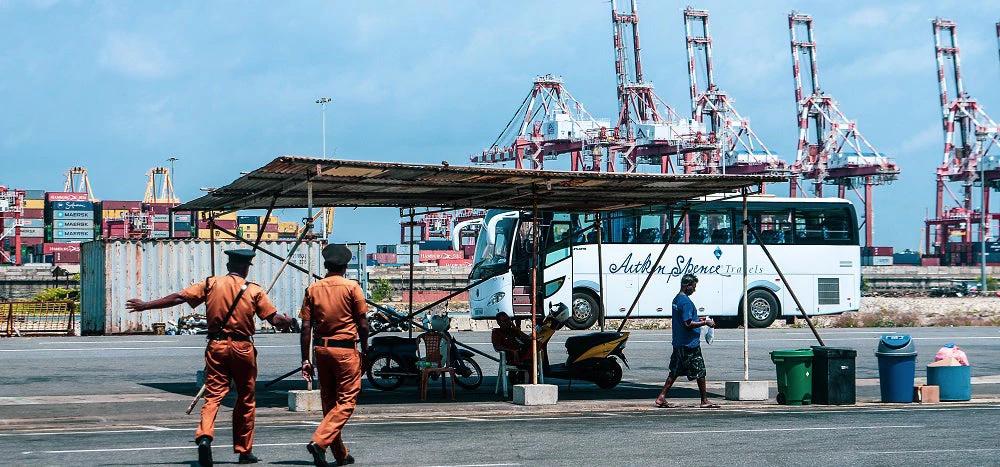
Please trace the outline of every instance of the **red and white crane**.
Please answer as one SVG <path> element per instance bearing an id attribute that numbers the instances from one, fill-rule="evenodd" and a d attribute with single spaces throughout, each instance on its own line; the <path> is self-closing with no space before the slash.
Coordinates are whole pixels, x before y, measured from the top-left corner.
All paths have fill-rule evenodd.
<path id="1" fill-rule="evenodd" d="M 561 154 L 571 153 L 571 170 L 601 171 L 603 152 L 611 140 L 610 121 L 594 119 L 566 89 L 561 78 L 549 75 L 536 78 L 530 91 L 504 129 L 491 146 L 481 153 L 470 157 L 472 164 L 498 164 L 513 161 L 516 169 L 544 169 L 544 160 L 556 158 Z M 609 161 L 609 170 L 614 167 Z"/>
<path id="2" fill-rule="evenodd" d="M 997 188 L 1000 180 L 1000 127 L 965 90 L 961 74 L 960 59 L 956 24 L 948 19 L 937 18 L 932 21 L 938 74 L 944 146 L 943 160 L 937 171 L 935 218 L 927 220 L 925 245 L 928 253 L 940 255 L 946 253 L 946 244 L 951 236 L 961 236 L 964 243 L 972 242 L 973 225 L 981 225 L 980 236 L 989 237 L 989 224 L 1000 216 L 989 211 L 989 189 L 982 189 L 981 211 L 973 209 L 974 186 Z M 961 182 L 963 190 L 961 199 L 948 187 L 948 182 Z M 958 205 L 951 208 L 945 208 L 945 192 Z M 987 213 L 985 223 L 981 213 Z M 1000 23 L 998 23 L 998 37 L 1000 37 Z"/>
<path id="3" fill-rule="evenodd" d="M 704 134 L 704 125 L 692 119 L 683 119 L 654 92 L 652 83 L 644 81 L 640 50 L 639 21 L 636 0 L 630 0 L 628 11 L 619 12 L 616 2 L 611 0 L 619 114 L 614 129 L 615 144 L 610 148 L 609 170 L 614 170 L 613 163 L 620 155 L 623 166 L 620 171 L 636 172 L 639 164 L 660 165 L 660 172 L 667 173 L 680 171 L 671 160 L 672 156 L 710 149 L 710 145 L 699 141 L 699 135 Z M 683 172 L 690 173 L 694 167 L 684 166 Z"/>
<path id="4" fill-rule="evenodd" d="M 696 121 L 705 125 L 704 139 L 717 147 L 713 150 L 686 154 L 684 165 L 692 172 L 703 173 L 758 174 L 789 174 L 787 164 L 768 149 L 751 128 L 748 120 L 742 116 L 733 105 L 734 100 L 716 85 L 714 78 L 712 55 L 712 41 L 709 29 L 709 12 L 688 7 L 683 13 L 686 35 L 692 116 Z"/>
<path id="5" fill-rule="evenodd" d="M 870 247 L 873 243 L 873 186 L 887 184 L 896 179 L 900 171 L 894 162 L 876 150 L 860 132 L 855 121 L 849 120 L 840 110 L 835 100 L 822 91 L 819 84 L 815 41 L 813 31 L 813 17 L 793 11 L 789 16 L 789 25 L 799 133 L 796 161 L 791 165 L 790 191 L 793 198 L 798 193 L 804 194 L 797 181 L 797 176 L 812 181 L 814 194 L 822 198 L 824 184 L 837 185 L 839 198 L 845 197 L 847 189 L 854 191 L 864 204 L 865 245 Z M 857 192 L 859 184 L 864 187 L 864 196 Z"/>

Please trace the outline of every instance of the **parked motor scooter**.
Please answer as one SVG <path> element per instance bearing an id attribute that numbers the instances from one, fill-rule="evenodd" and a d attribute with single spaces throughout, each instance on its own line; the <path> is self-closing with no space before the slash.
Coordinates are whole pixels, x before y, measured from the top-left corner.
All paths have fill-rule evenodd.
<path id="1" fill-rule="evenodd" d="M 628 363 L 623 351 L 629 336 L 628 332 L 609 331 L 588 333 L 583 335 L 569 337 L 565 344 L 568 354 L 566 363 L 549 364 L 548 357 L 547 344 L 556 331 L 564 326 L 571 316 L 569 310 L 563 303 L 550 308 L 550 312 L 536 329 L 536 333 L 539 349 L 544 350 L 543 375 L 547 378 L 552 377 L 561 379 L 590 381 L 603 389 L 613 388 L 622 380 L 623 370 L 619 360 L 628 368 Z"/>
<path id="2" fill-rule="evenodd" d="M 367 355 L 368 366 L 366 374 L 371 385 L 380 390 L 393 390 L 401 386 L 407 378 L 419 378 L 421 371 L 418 365 L 418 339 L 398 336 L 377 336 L 372 338 Z M 458 347 L 452 338 L 447 356 L 456 374 L 455 383 L 464 389 L 473 390 L 482 385 L 483 377 L 481 368 L 473 358 L 473 352 Z M 447 325 L 440 331 L 447 335 Z"/>
<path id="3" fill-rule="evenodd" d="M 370 327 L 373 331 L 382 332 L 395 332 L 408 331 L 412 325 L 405 315 L 397 311 L 390 306 L 383 306 L 379 307 L 371 307 L 367 315 Z"/>

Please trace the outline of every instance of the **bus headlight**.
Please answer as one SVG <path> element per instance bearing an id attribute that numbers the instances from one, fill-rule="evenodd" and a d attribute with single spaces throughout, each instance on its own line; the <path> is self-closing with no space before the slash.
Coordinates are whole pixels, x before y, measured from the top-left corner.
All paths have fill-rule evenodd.
<path id="1" fill-rule="evenodd" d="M 500 291 L 494 294 L 489 300 L 487 304 L 490 305 L 495 305 L 499 303 L 505 296 L 505 292 Z"/>

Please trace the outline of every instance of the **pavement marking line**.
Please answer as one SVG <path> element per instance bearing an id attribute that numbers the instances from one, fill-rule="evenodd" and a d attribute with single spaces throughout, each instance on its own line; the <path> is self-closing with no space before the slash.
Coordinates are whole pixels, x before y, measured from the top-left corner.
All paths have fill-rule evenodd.
<path id="1" fill-rule="evenodd" d="M 489 467 L 512 466 L 518 466 L 523 464 L 515 463 L 493 463 L 489 464 L 475 464 L 441 465 L 425 466 L 428 467 Z"/>
<path id="2" fill-rule="evenodd" d="M 189 449 L 197 449 L 197 445 L 192 442 L 191 445 L 179 446 L 145 447 L 116 448 L 96 449 L 57 450 L 37 451 L 25 451 L 21 452 L 22 455 L 39 454 L 57 454 L 80 453 L 128 452 L 129 451 L 151 451 L 166 450 Z M 254 447 L 275 447 L 298 446 L 304 446 L 302 441 L 290 443 L 268 443 L 266 444 L 254 443 Z M 213 448 L 232 448 L 232 445 L 213 445 Z M 345 444 L 354 444 L 354 441 L 345 441 Z"/>
<path id="3" fill-rule="evenodd" d="M 0 349 L 0 352 L 16 353 L 29 352 L 43 352 L 60 351 L 79 352 L 102 351 L 115 351 L 150 350 L 188 349 L 204 350 L 205 346 L 168 346 L 146 347 L 103 347 L 81 348 L 42 348 L 20 349 Z"/>
<path id="4" fill-rule="evenodd" d="M 1000 449 L 994 448 L 971 448 L 967 449 L 946 449 L 924 450 L 911 450 L 889 451 L 859 451 L 859 453 L 866 454 L 873 454 L 877 455 L 886 454 L 915 454 L 938 453 L 969 452 L 983 452 L 1000 451 Z"/>
<path id="5" fill-rule="evenodd" d="M 781 428 L 743 429 L 721 430 L 702 430 L 680 431 L 672 431 L 654 432 L 650 434 L 662 435 L 677 434 L 715 434 L 738 433 L 777 432 L 814 431 L 830 431 L 888 429 L 898 429 L 924 428 L 924 425 L 887 425 L 885 426 L 848 426 L 826 427 Z"/>
<path id="6" fill-rule="evenodd" d="M 171 427 L 149 426 L 140 426 L 135 428 L 111 430 L 96 428 L 89 430 L 63 431 L 40 431 L 26 432 L 0 433 L 0 438 L 4 437 L 23 436 L 47 436 L 76 435 L 95 435 L 112 434 L 166 432 L 171 431 L 192 431 L 193 427 Z M 301 422 L 303 423 L 292 423 L 277 425 L 256 425 L 256 428 L 281 428 L 290 427 L 299 428 L 306 427 L 310 428 L 319 425 L 319 423 Z M 225 431 L 233 429 L 228 426 L 220 426 L 215 428 L 216 431 Z"/>

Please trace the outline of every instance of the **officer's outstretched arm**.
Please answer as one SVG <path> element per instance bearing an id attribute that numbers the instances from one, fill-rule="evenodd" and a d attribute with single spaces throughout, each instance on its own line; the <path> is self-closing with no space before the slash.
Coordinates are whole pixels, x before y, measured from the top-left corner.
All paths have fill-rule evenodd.
<path id="1" fill-rule="evenodd" d="M 145 302 L 137 298 L 129 299 L 126 303 L 126 309 L 130 312 L 138 312 L 151 309 L 162 309 L 187 303 L 187 300 L 183 298 L 177 293 L 173 293 L 165 297 L 147 302 Z"/>

